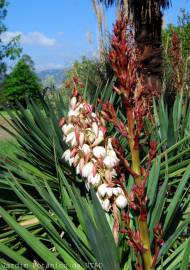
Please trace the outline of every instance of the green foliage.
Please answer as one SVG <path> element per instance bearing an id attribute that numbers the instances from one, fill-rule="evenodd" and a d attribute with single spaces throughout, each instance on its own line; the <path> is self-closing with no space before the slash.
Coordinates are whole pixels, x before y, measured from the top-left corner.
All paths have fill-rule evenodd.
<path id="1" fill-rule="evenodd" d="M 190 79 L 190 61 L 189 57 L 190 53 L 190 46 L 189 42 L 190 36 L 190 15 L 186 10 L 182 9 L 181 8 L 180 15 L 178 18 L 178 22 L 177 26 L 173 25 L 172 24 L 167 26 L 167 28 L 162 31 L 163 50 L 164 54 L 164 70 L 165 74 L 164 78 L 165 90 L 170 93 L 174 91 L 173 86 L 170 81 L 173 81 L 173 77 L 174 67 L 171 60 L 172 44 L 172 33 L 176 32 L 179 38 L 180 42 L 180 47 L 179 56 L 181 63 L 180 62 L 180 67 L 182 74 L 178 76 L 182 75 L 183 77 L 183 83 L 182 87 L 183 89 L 188 95 L 189 93 Z M 174 100 L 173 99 L 174 95 L 169 95 L 168 99 Z M 179 91 L 182 90 L 182 89 L 178 89 Z"/>
<path id="2" fill-rule="evenodd" d="M 3 229 L 0 235 L 0 243 L 1 264 L 5 266 L 12 262 L 20 264 L 20 269 L 24 268 L 24 261 L 30 268 L 35 261 L 34 267 L 38 268 L 42 265 L 51 264 L 53 268 L 64 266 L 68 269 L 113 269 L 134 270 L 135 256 L 122 235 L 120 235 L 119 246 L 115 245 L 110 229 L 110 225 L 113 221 L 108 215 L 103 212 L 94 193 L 87 194 L 82 180 L 75 175 L 74 170 L 61 160 L 61 156 L 66 146 L 62 144 L 62 133 L 58 126 L 58 119 L 67 113 L 67 109 L 64 109 L 62 97 L 56 95 L 54 105 L 47 100 L 42 102 L 42 111 L 34 102 L 28 103 L 28 111 L 21 106 L 15 113 L 9 112 L 12 124 L 16 132 L 16 138 L 20 147 L 19 156 L 10 158 L 8 163 L 1 159 L 0 201 L 1 205 L 0 214 L 4 220 L 1 225 Z M 154 226 L 160 221 L 164 226 L 164 244 L 160 251 L 156 268 L 165 270 L 180 269 L 186 270 L 186 267 L 190 261 L 188 255 L 189 241 L 187 231 L 190 220 L 189 212 L 190 198 L 189 194 L 190 160 L 190 128 L 188 120 L 190 116 L 189 105 L 185 107 L 179 104 L 186 102 L 178 96 L 172 110 L 173 118 L 173 131 L 168 133 L 169 118 L 163 99 L 154 104 L 155 120 L 154 135 L 159 143 L 158 148 L 158 155 L 152 166 L 147 184 L 148 207 L 149 217 L 149 227 L 152 243 L 152 249 L 154 249 L 153 232 Z M 96 96 L 101 95 L 102 99 L 114 103 L 116 98 L 112 92 L 112 88 L 109 84 L 104 90 L 97 90 Z M 130 191 L 130 180 L 126 174 L 126 184 Z M 146 151 L 142 166 L 145 166 L 148 156 Z M 122 112 L 118 106 L 118 115 L 124 119 Z M 109 128 L 110 135 L 119 135 Z M 125 147 L 126 142 L 119 137 Z M 95 96 L 93 105 L 97 103 Z M 86 94 L 88 99 L 94 100 Z M 184 109 L 179 111 L 180 105 Z"/>
<path id="3" fill-rule="evenodd" d="M 14 60 L 20 55 L 21 51 L 21 49 L 19 45 L 19 36 L 15 37 L 7 43 L 4 43 L 1 38 L 0 41 L 0 82 L 0 84 L 6 73 L 7 67 L 6 61 L 7 59 Z M 3 35 L 1 34 L 6 33 L 7 29 L 4 23 L 3 22 L 5 19 L 7 15 L 7 10 L 8 2 L 5 0 L 0 0 L 0 35 Z"/>
<path id="4" fill-rule="evenodd" d="M 6 99 L 9 103 L 14 104 L 18 101 L 22 102 L 21 103 L 25 102 L 25 98 L 30 98 L 31 96 L 34 100 L 39 97 L 39 94 L 41 87 L 39 83 L 38 79 L 34 71 L 33 70 L 33 66 L 29 65 L 28 64 L 25 60 L 25 58 L 21 58 L 14 68 L 10 75 L 7 78 L 4 84 L 4 94 L 6 98 Z"/>
<path id="5" fill-rule="evenodd" d="M 75 61 L 71 69 L 67 70 L 65 76 L 66 80 L 70 80 L 73 76 L 76 76 L 87 86 L 89 95 L 94 98 L 94 95 L 97 89 L 103 87 L 107 82 L 112 80 L 113 76 L 113 72 L 111 67 L 108 61 L 106 60 L 103 62 L 93 59 L 88 59 L 84 56 L 81 61 Z M 65 90 L 65 85 L 64 83 L 63 90 Z"/>

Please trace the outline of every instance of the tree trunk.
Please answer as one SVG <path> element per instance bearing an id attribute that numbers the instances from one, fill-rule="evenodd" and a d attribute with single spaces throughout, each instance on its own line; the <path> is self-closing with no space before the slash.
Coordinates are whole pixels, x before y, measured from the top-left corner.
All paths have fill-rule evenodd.
<path id="1" fill-rule="evenodd" d="M 134 23 L 135 29 L 135 39 L 137 46 L 141 51 L 141 55 L 139 60 L 143 67 L 143 73 L 146 86 L 153 91 L 160 92 L 161 88 L 162 66 L 162 57 L 161 36 L 162 18 L 161 7 L 159 1 L 155 1 L 151 0 L 147 1 L 140 0 L 136 0 L 135 3 L 131 0 L 129 0 L 129 14 L 132 14 L 132 19 Z"/>

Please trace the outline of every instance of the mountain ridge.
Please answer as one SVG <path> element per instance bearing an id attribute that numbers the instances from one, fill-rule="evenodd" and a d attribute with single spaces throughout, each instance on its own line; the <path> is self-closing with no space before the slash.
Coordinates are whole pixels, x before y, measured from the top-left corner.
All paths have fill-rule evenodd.
<path id="1" fill-rule="evenodd" d="M 65 68 L 66 69 L 56 68 L 58 69 L 54 68 L 56 69 L 48 69 L 42 70 L 37 72 L 37 75 L 42 82 L 43 83 L 46 79 L 48 76 L 52 76 L 54 78 L 55 84 L 56 87 L 60 87 L 62 84 L 65 78 L 65 73 L 67 69 Z"/>

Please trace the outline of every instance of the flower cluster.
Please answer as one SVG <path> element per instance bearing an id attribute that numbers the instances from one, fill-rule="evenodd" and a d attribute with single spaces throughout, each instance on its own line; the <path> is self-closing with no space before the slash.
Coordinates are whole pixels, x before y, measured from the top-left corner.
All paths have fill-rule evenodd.
<path id="1" fill-rule="evenodd" d="M 74 166 L 77 174 L 78 174 L 85 179 L 85 185 L 88 191 L 91 186 L 96 190 L 97 196 L 103 208 L 107 212 L 111 210 L 113 204 L 116 204 L 118 208 L 124 209 L 127 205 L 127 201 L 123 189 L 118 183 L 116 185 L 117 176 L 116 167 L 120 162 L 112 145 L 112 139 L 106 136 L 106 132 L 105 121 L 98 113 L 94 113 L 90 104 L 75 93 L 75 95 L 71 98 L 68 115 L 67 119 L 61 121 L 62 130 L 64 135 L 63 139 L 69 147 L 63 154 L 63 158 L 68 162 L 70 166 Z"/>

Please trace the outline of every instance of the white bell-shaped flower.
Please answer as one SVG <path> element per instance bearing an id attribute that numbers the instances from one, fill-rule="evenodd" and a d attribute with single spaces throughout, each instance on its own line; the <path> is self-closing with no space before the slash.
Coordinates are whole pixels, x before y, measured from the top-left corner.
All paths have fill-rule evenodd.
<path id="1" fill-rule="evenodd" d="M 107 187 L 107 189 L 106 193 L 109 199 L 110 198 L 111 198 L 113 194 L 113 188 L 109 187 Z"/>
<path id="2" fill-rule="evenodd" d="M 85 154 L 87 154 L 91 152 L 91 150 L 89 146 L 90 145 L 84 144 L 83 145 L 81 149 L 84 153 Z"/>
<path id="3" fill-rule="evenodd" d="M 103 163 L 104 163 L 106 167 L 111 169 L 112 168 L 117 164 L 118 160 L 119 159 L 116 159 L 110 156 L 106 156 L 103 161 Z"/>
<path id="4" fill-rule="evenodd" d="M 72 165 L 74 161 L 74 157 L 71 158 L 70 156 L 71 152 L 69 149 L 67 150 L 63 153 L 62 158 L 66 159 L 64 160 L 68 162 L 70 166 Z"/>
<path id="5" fill-rule="evenodd" d="M 90 189 L 90 183 L 87 181 L 85 181 L 85 186 L 88 192 Z"/>
<path id="6" fill-rule="evenodd" d="M 99 174 L 97 173 L 94 177 L 93 174 L 90 174 L 88 177 L 88 181 L 91 185 L 92 184 L 93 187 L 97 187 L 101 182 L 101 178 Z"/>
<path id="7" fill-rule="evenodd" d="M 108 186 L 108 185 L 104 183 L 99 186 L 97 191 L 100 197 L 102 198 L 106 195 Z"/>
<path id="8" fill-rule="evenodd" d="M 66 138 L 66 143 L 68 143 L 73 147 L 77 145 L 77 140 L 76 139 L 75 132 L 72 132 L 68 134 Z"/>
<path id="9" fill-rule="evenodd" d="M 65 124 L 62 126 L 62 130 L 65 136 L 69 134 L 70 132 L 74 131 L 74 126 L 71 124 L 67 124 L 69 125 Z"/>
<path id="10" fill-rule="evenodd" d="M 127 205 L 127 200 L 125 196 L 124 195 L 120 195 L 116 198 L 115 202 L 117 206 L 118 207 L 122 209 L 126 207 Z"/>
<path id="11" fill-rule="evenodd" d="M 67 162 L 70 158 L 70 156 L 71 152 L 70 149 L 68 149 L 63 153 L 62 158 L 63 160 L 64 158 Z"/>
<path id="12" fill-rule="evenodd" d="M 96 158 L 100 159 L 98 158 L 104 158 L 106 155 L 106 149 L 102 146 L 97 146 L 93 148 L 93 154 Z"/>
<path id="13" fill-rule="evenodd" d="M 88 162 L 87 165 L 86 163 L 82 169 L 82 175 L 83 177 L 87 177 L 93 172 L 93 168 L 94 164 L 92 162 Z"/>
<path id="14" fill-rule="evenodd" d="M 107 153 L 107 155 L 116 159 L 117 160 L 118 160 L 117 156 L 114 150 L 108 150 Z"/>
<path id="15" fill-rule="evenodd" d="M 80 168 L 80 164 L 79 163 L 76 167 L 76 174 L 80 174 L 81 172 Z"/>
<path id="16" fill-rule="evenodd" d="M 107 212 L 109 212 L 110 208 L 111 208 L 111 204 L 109 199 L 107 198 L 104 200 L 103 200 L 101 204 L 103 209 Z"/>
<path id="17" fill-rule="evenodd" d="M 70 143 L 73 138 L 75 138 L 75 132 L 73 131 L 67 135 L 66 139 L 66 143 Z"/>
<path id="18" fill-rule="evenodd" d="M 113 193 L 116 197 L 121 194 L 124 194 L 122 188 L 120 187 L 114 187 L 113 189 Z"/>

